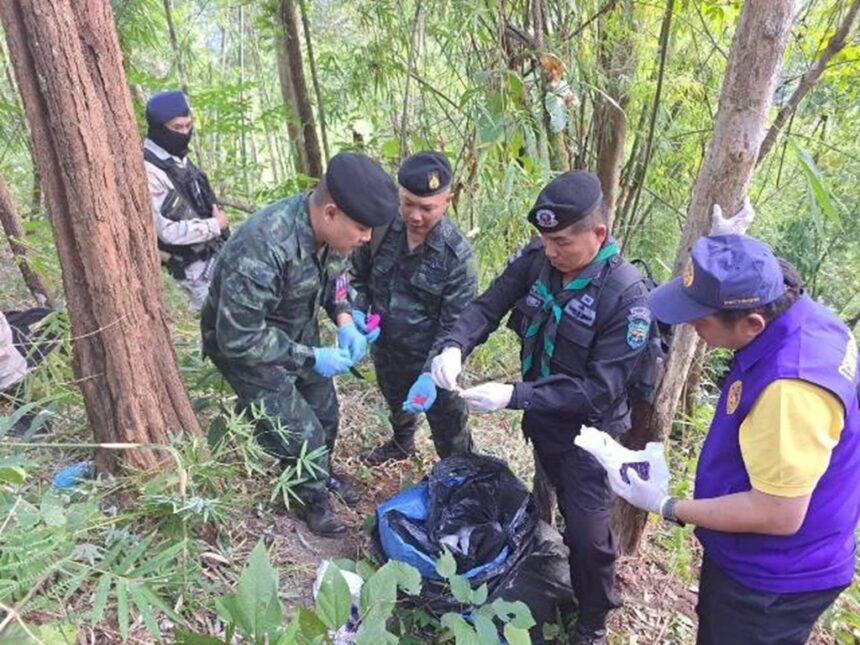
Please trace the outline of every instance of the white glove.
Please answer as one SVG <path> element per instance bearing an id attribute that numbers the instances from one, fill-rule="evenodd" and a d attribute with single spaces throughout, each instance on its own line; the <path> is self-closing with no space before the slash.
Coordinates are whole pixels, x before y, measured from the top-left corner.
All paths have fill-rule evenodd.
<path id="1" fill-rule="evenodd" d="M 431 363 L 431 374 L 434 382 L 440 388 L 453 391 L 458 389 L 457 379 L 462 369 L 462 351 L 456 347 L 448 347 L 433 359 Z"/>
<path id="2" fill-rule="evenodd" d="M 712 210 L 712 224 L 710 235 L 732 235 L 730 234 L 742 235 L 746 232 L 755 217 L 755 212 L 750 202 L 748 197 L 745 197 L 742 208 L 730 219 L 723 217 L 722 210 L 719 204 L 714 204 Z"/>
<path id="3" fill-rule="evenodd" d="M 642 480 L 633 468 L 625 470 L 630 483 L 624 481 L 618 469 L 607 470 L 609 484 L 613 491 L 632 505 L 648 512 L 661 513 L 663 505 L 670 497 L 662 488 L 650 481 Z"/>
<path id="4" fill-rule="evenodd" d="M 470 411 L 477 413 L 483 413 L 496 411 L 505 408 L 510 402 L 513 392 L 513 385 L 507 384 L 490 382 L 473 387 L 466 390 L 461 393 L 461 397 L 466 401 Z"/>

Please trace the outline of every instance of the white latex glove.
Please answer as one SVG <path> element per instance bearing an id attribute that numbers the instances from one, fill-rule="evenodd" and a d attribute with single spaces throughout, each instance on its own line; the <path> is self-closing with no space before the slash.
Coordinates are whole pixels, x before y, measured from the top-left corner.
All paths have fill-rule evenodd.
<path id="1" fill-rule="evenodd" d="M 642 480 L 634 469 L 628 469 L 626 473 L 630 483 L 624 481 L 618 469 L 610 469 L 607 473 L 609 484 L 613 491 L 632 505 L 648 512 L 661 513 L 662 506 L 670 497 L 657 485 L 650 481 Z"/>
<path id="2" fill-rule="evenodd" d="M 732 234 L 741 235 L 745 234 L 755 217 L 755 212 L 750 202 L 748 197 L 745 197 L 742 208 L 732 217 L 728 219 L 723 216 L 721 208 L 719 204 L 714 204 L 712 210 L 712 224 L 710 235 L 728 235 Z"/>
<path id="3" fill-rule="evenodd" d="M 477 413 L 484 413 L 496 411 L 505 408 L 510 402 L 513 392 L 513 385 L 507 384 L 490 382 L 473 387 L 463 391 L 460 396 L 466 401 L 470 411 Z"/>
<path id="4" fill-rule="evenodd" d="M 438 387 L 448 390 L 458 390 L 457 379 L 462 369 L 462 353 L 460 349 L 456 347 L 448 347 L 433 359 L 431 363 L 431 373 L 433 380 Z"/>

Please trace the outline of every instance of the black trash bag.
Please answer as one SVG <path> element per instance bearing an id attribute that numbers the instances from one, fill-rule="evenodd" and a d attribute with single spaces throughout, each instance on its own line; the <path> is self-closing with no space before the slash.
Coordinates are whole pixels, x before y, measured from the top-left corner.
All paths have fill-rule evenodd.
<path id="1" fill-rule="evenodd" d="M 446 547 L 455 558 L 458 573 L 465 575 L 474 589 L 486 582 L 488 589 L 488 603 L 499 597 L 510 601 L 521 600 L 529 606 L 538 624 L 556 621 L 558 611 L 571 603 L 572 595 L 566 549 L 558 532 L 541 522 L 531 493 L 500 459 L 482 455 L 469 455 L 444 458 L 431 472 L 425 481 L 379 506 L 377 516 L 384 515 L 384 522 L 377 522 L 376 545 L 383 558 L 403 559 L 403 543 L 436 561 Z M 441 580 L 432 568 L 419 562 L 418 567 L 424 579 L 419 605 L 438 614 L 465 609 L 451 595 L 446 582 Z M 416 492 L 426 488 L 426 512 L 416 512 Z M 398 547 L 387 554 L 383 545 L 396 543 Z M 381 539 L 379 530 L 396 534 L 396 541 L 390 534 Z M 401 506 L 406 513 L 398 510 L 398 498 L 405 500 Z"/>

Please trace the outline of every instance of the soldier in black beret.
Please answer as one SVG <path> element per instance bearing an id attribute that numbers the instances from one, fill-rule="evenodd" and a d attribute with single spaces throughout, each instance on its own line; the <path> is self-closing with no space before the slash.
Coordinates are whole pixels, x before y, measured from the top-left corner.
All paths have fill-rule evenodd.
<path id="1" fill-rule="evenodd" d="M 438 345 L 442 350 L 431 362 L 431 374 L 440 391 L 458 390 L 472 412 L 483 413 L 506 408 L 524 410 L 521 427 L 534 446 L 540 465 L 558 492 L 559 506 L 565 518 L 564 540 L 570 550 L 571 579 L 580 611 L 572 642 L 578 645 L 606 642 L 605 620 L 609 611 L 620 604 L 614 588 L 615 550 L 609 528 L 609 514 L 612 497 L 601 465 L 572 442 L 582 426 L 595 426 L 616 437 L 631 428 L 627 390 L 651 334 L 651 317 L 646 303 L 647 289 L 641 274 L 620 256 L 618 246 L 610 235 L 599 180 L 589 172 L 575 171 L 562 174 L 542 189 L 527 217 L 541 235 L 512 256 L 506 270 L 465 310 Z M 463 361 L 511 312 L 507 325 L 521 340 L 521 381 L 514 383 L 488 383 L 460 391 L 457 381 Z"/>
<path id="2" fill-rule="evenodd" d="M 204 353 L 210 357 L 236 393 L 240 410 L 261 409 L 266 415 L 256 418 L 256 436 L 264 448 L 279 459 L 282 468 L 294 467 L 300 453 L 316 458 L 319 469 L 305 471 L 305 480 L 293 490 L 304 502 L 301 511 L 311 531 L 330 538 L 345 533 L 345 526 L 335 517 L 328 499 L 331 490 L 352 506 L 360 500 L 358 490 L 341 475 L 331 470 L 330 456 L 335 444 L 339 419 L 338 404 L 332 377 L 349 369 L 366 355 L 369 341 L 352 320 L 348 286 L 348 254 L 370 240 L 372 227 L 386 224 L 398 213 L 397 187 L 381 167 L 364 154 L 341 153 L 331 159 L 326 173 L 315 189 L 274 203 L 253 214 L 230 238 L 222 250 L 202 312 L 201 325 Z M 317 318 L 321 306 L 337 326 L 337 347 L 322 346 Z"/>
<path id="3" fill-rule="evenodd" d="M 471 448 L 465 401 L 450 392 L 437 389 L 428 371 L 436 342 L 445 334 L 477 292 L 477 273 L 472 249 L 458 227 L 444 215 L 452 198 L 451 188 L 452 172 L 446 155 L 432 150 L 413 154 L 403 162 L 398 173 L 400 188 L 400 215 L 387 228 L 375 230 L 372 244 L 359 248 L 353 255 L 352 286 L 355 292 L 353 317 L 361 324 L 370 313 L 381 315 L 381 332 L 368 329 L 368 334 L 380 335 L 371 350 L 379 386 L 390 410 L 393 438 L 361 455 L 371 465 L 406 458 L 415 452 L 414 438 L 420 413 L 426 413 L 437 453 L 441 457 L 468 452 Z"/>

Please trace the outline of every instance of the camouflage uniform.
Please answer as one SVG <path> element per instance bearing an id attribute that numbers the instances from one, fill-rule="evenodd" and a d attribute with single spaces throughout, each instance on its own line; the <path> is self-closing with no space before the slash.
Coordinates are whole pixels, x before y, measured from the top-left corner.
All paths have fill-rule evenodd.
<path id="1" fill-rule="evenodd" d="M 210 357 L 238 395 L 241 407 L 262 402 L 268 415 L 279 419 L 288 432 L 284 437 L 267 423 L 259 423 L 256 432 L 262 446 L 288 464 L 294 460 L 306 441 L 308 451 L 325 445 L 331 453 L 334 447 L 339 419 L 337 399 L 332 380 L 318 375 L 312 368 L 314 361 L 313 347 L 321 345 L 317 313 L 322 306 L 333 321 L 337 314 L 350 311 L 347 289 L 347 258 L 326 247 L 317 250 L 309 217 L 306 193 L 272 204 L 253 215 L 229 240 L 220 254 L 201 320 L 204 353 Z M 305 485 L 308 489 L 322 488 L 329 477 L 325 474 Z M 328 472 L 327 458 L 322 466 Z"/>
<path id="2" fill-rule="evenodd" d="M 403 219 L 396 217 L 375 255 L 368 244 L 354 252 L 351 285 L 354 290 L 354 307 L 363 311 L 371 309 L 382 316 L 382 333 L 371 350 L 379 385 L 390 410 L 390 420 L 396 441 L 402 437 L 410 441 L 417 427 L 418 417 L 401 409 L 409 389 L 420 373 L 429 371 L 437 339 L 445 335 L 466 306 L 477 294 L 477 274 L 473 251 L 461 232 L 447 217 L 443 217 L 421 245 L 409 253 Z M 471 440 L 467 424 L 467 410 L 463 400 L 451 392 L 439 388 L 435 403 L 426 413 L 437 453 L 441 457 L 470 451 Z"/>

